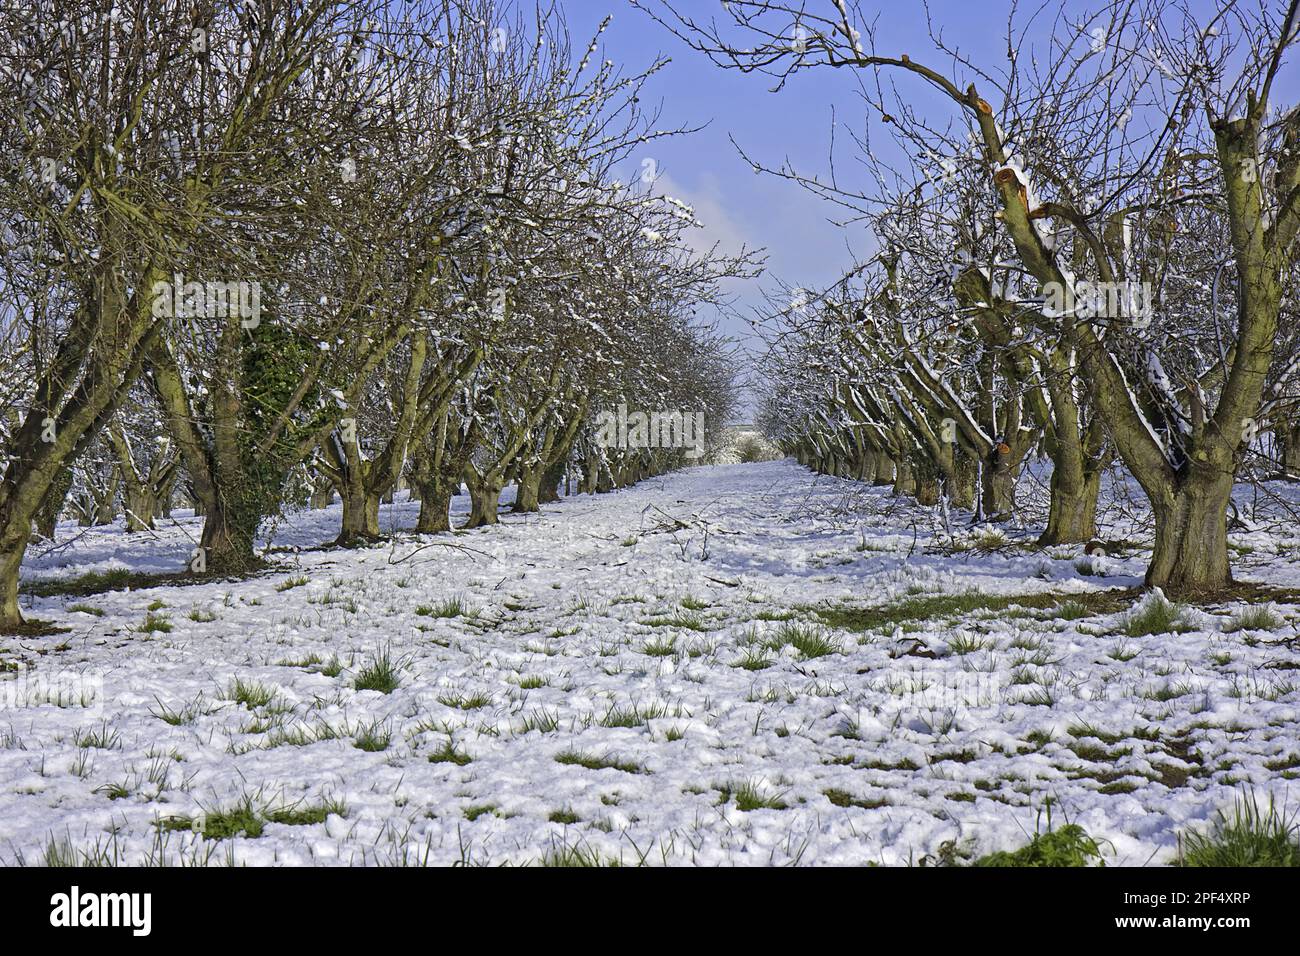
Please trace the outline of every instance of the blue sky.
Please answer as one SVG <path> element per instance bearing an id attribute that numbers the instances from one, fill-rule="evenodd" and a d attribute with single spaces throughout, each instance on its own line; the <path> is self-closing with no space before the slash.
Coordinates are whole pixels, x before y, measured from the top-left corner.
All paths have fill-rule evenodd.
<path id="1" fill-rule="evenodd" d="M 606 14 L 614 17 L 604 36 L 605 56 L 632 70 L 644 67 L 661 54 L 673 58 L 668 67 L 653 78 L 644 99 L 662 102 L 661 127 L 710 124 L 697 134 L 649 143 L 642 158 L 652 158 L 661 174 L 658 188 L 694 205 L 706 228 L 696 241 L 705 246 L 715 239 L 731 250 L 743 243 L 767 249 L 770 277 L 732 287 L 741 307 L 761 304 L 760 286 L 772 286 L 774 276 L 796 285 L 815 287 L 833 282 L 852 262 L 851 249 L 869 249 L 869 238 L 863 230 L 846 231 L 827 220 L 843 214 L 792 183 L 752 172 L 728 139 L 730 134 L 757 161 L 777 166 L 787 157 L 800 172 L 826 169 L 834 105 L 840 123 L 861 129 L 863 114 L 854 91 L 854 77 L 845 71 L 811 70 L 794 77 L 780 93 L 771 93 L 764 77 L 719 69 L 642 12 L 619 0 L 564 0 L 563 7 L 577 46 L 584 42 Z M 1005 48 L 1005 4 L 980 0 L 932 2 L 930 11 L 953 35 L 971 39 L 971 53 L 998 56 Z M 930 49 L 922 4 L 913 0 L 882 6 L 881 39 L 921 53 Z M 697 16 L 715 0 L 685 0 L 682 8 Z M 725 328 L 740 337 L 747 331 L 743 323 L 728 321 Z M 841 143 L 839 163 L 850 156 Z"/>
<path id="2" fill-rule="evenodd" d="M 851 70 L 813 69 L 795 75 L 780 93 L 769 92 L 770 79 L 719 68 L 624 0 L 561 0 L 576 48 L 585 43 L 605 15 L 614 15 L 604 38 L 605 56 L 634 71 L 649 65 L 660 53 L 673 59 L 652 81 L 643 100 L 662 101 L 661 127 L 710 124 L 694 135 L 653 142 L 635 161 L 629 179 L 645 158 L 653 159 L 661 174 L 660 189 L 694 205 L 706 228 L 696 241 L 705 247 L 717 238 L 730 251 L 744 244 L 767 249 L 769 274 L 758 281 L 732 285 L 740 309 L 762 305 L 761 288 L 774 286 L 776 276 L 795 286 L 818 288 L 835 281 L 853 262 L 851 250 L 870 250 L 870 239 L 864 230 L 845 230 L 827 220 L 844 214 L 790 182 L 754 173 L 727 138 L 732 135 L 751 157 L 771 167 L 788 158 L 801 174 L 827 170 L 833 108 L 840 124 L 859 132 L 865 119 Z M 929 0 L 929 14 L 947 39 L 977 62 L 995 69 L 1006 60 L 1007 0 Z M 879 4 L 878 43 L 882 52 L 910 53 L 919 59 L 934 51 L 926 26 L 926 7 L 918 0 Z M 953 108 L 919 82 L 903 77 L 899 88 L 933 116 L 947 117 Z M 721 21 L 729 21 L 716 0 L 675 0 L 699 20 L 717 11 Z M 837 136 L 837 171 L 843 178 L 854 150 L 843 129 Z M 723 327 L 752 347 L 759 346 L 743 322 L 725 318 Z M 1187 0 L 1190 7 L 1202 15 L 1219 7 L 1217 0 Z M 872 118 L 873 146 L 890 149 Z"/>

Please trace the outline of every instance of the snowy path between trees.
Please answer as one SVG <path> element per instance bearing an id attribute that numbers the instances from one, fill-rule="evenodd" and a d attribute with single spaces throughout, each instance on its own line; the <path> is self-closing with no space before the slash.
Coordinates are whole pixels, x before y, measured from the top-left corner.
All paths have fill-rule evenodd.
<path id="1" fill-rule="evenodd" d="M 338 509 L 292 514 L 277 531 L 276 570 L 248 580 L 27 599 L 26 613 L 71 629 L 51 637 L 0 637 L 0 859 L 7 863 L 89 859 L 113 863 L 322 864 L 609 862 L 663 864 L 890 864 L 956 862 L 1024 844 L 1049 798 L 1056 824 L 1067 816 L 1103 843 L 1107 865 L 1152 865 L 1173 860 L 1180 831 L 1200 826 L 1249 788 L 1283 802 L 1300 767 L 1297 608 L 1278 604 L 1262 630 L 1237 607 L 1182 610 L 1182 633 L 1126 636 L 1134 597 L 1098 599 L 1099 591 L 1140 584 L 1141 554 L 1108 561 L 1102 575 L 1082 574 L 1077 548 L 936 549 L 930 512 L 784 462 L 690 469 L 613 494 L 577 498 L 474 532 L 425 539 L 407 533 L 367 550 L 304 550 L 334 536 Z M 53 552 L 35 548 L 27 582 L 117 567 L 178 572 L 200 523 L 185 517 L 153 536 L 65 526 Z M 1296 587 L 1298 566 L 1279 556 L 1257 561 L 1248 576 Z M 412 527 L 416 505 L 400 502 L 384 510 L 385 527 Z M 387 659 L 395 688 L 357 690 L 357 682 L 383 685 Z"/>

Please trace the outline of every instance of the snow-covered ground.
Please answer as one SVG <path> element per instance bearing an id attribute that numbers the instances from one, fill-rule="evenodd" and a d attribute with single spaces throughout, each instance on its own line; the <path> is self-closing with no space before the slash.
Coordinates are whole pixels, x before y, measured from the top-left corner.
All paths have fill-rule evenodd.
<path id="1" fill-rule="evenodd" d="M 1169 862 L 1180 832 L 1201 824 L 1249 788 L 1284 802 L 1300 766 L 1297 607 L 1278 604 L 1266 629 L 1239 628 L 1241 607 L 1184 610 L 1186 632 L 1126 637 L 1127 612 L 1089 602 L 1099 590 L 1140 584 L 1141 553 L 1089 567 L 1075 548 L 1051 549 L 937 546 L 935 514 L 845 481 L 817 477 L 787 461 L 688 470 L 614 494 L 575 498 L 473 533 L 423 538 L 399 531 L 385 546 L 356 551 L 310 550 L 336 533 L 337 509 L 292 514 L 275 529 L 277 570 L 249 580 L 31 599 L 27 613 L 72 629 L 51 637 L 0 637 L 0 861 L 35 863 L 82 853 L 116 862 L 295 864 L 552 862 L 582 858 L 658 864 L 893 864 L 960 859 L 1023 844 L 1047 803 L 1103 842 L 1111 866 Z M 175 573 L 183 568 L 200 524 L 184 516 L 151 535 L 64 526 L 55 549 L 33 549 L 28 580 L 122 567 Z M 1300 586 L 1292 539 L 1260 534 L 1237 541 L 1247 577 Z M 358 677 L 386 658 L 396 671 L 392 691 L 355 689 Z M 385 527 L 410 528 L 416 507 L 403 501 L 384 509 Z M 991 609 L 961 611 L 941 598 L 970 592 Z M 1025 608 L 993 600 L 1000 595 L 1040 595 Z M 218 838 L 251 822 L 259 834 Z"/>

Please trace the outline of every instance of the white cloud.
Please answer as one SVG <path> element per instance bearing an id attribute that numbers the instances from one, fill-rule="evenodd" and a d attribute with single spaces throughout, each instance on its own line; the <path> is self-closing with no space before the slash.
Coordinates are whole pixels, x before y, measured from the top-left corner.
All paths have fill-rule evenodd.
<path id="1" fill-rule="evenodd" d="M 657 193 L 677 199 L 691 207 L 702 226 L 686 230 L 684 237 L 690 247 L 696 252 L 705 253 L 717 246 L 720 253 L 732 255 L 737 254 L 744 245 L 754 246 L 754 240 L 748 237 L 746 228 L 732 217 L 716 176 L 707 173 L 701 176 L 696 187 L 690 188 L 679 182 L 669 174 L 663 173 L 656 180 L 654 189 Z"/>

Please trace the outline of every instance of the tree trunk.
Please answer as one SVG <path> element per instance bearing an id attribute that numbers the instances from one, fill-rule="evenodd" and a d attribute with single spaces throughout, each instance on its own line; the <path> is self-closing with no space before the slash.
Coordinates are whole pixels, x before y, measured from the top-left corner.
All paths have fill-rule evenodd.
<path id="1" fill-rule="evenodd" d="M 97 497 L 92 522 L 93 526 L 103 526 L 111 524 L 116 516 L 116 502 L 121 480 L 116 468 L 112 472 L 108 486 L 101 495 Z"/>
<path id="2" fill-rule="evenodd" d="M 20 568 L 27 540 L 30 534 L 30 523 L 15 522 L 6 524 L 5 533 L 0 536 L 0 633 L 18 628 L 23 622 L 18 603 L 18 585 Z"/>
<path id="3" fill-rule="evenodd" d="M 240 528 L 238 519 L 218 500 L 216 505 L 207 509 L 200 541 L 205 569 L 209 572 L 244 572 L 256 566 L 257 560 L 254 554 L 254 541 L 257 529 Z"/>
<path id="4" fill-rule="evenodd" d="M 918 504 L 925 506 L 933 506 L 938 504 L 940 499 L 940 483 L 938 479 L 927 475 L 916 482 L 916 499 Z"/>
<path id="5" fill-rule="evenodd" d="M 896 479 L 896 467 L 894 461 L 886 454 L 882 452 L 877 454 L 876 471 L 874 482 L 875 486 L 893 485 Z"/>
<path id="6" fill-rule="evenodd" d="M 417 533 L 428 534 L 447 532 L 451 530 L 450 517 L 450 505 L 454 490 L 453 483 L 435 480 L 418 485 L 419 496 L 421 505 L 416 527 Z"/>
<path id="7" fill-rule="evenodd" d="M 1196 595 L 1219 591 L 1232 582 L 1227 543 L 1227 512 L 1232 490 L 1232 475 L 1186 477 L 1178 487 L 1166 495 L 1154 496 L 1152 502 L 1155 521 L 1155 549 L 1145 580 L 1149 587 L 1159 587 L 1172 595 Z"/>
<path id="8" fill-rule="evenodd" d="M 66 468 L 50 487 L 34 519 L 35 533 L 45 540 L 53 540 L 58 520 L 62 512 L 72 483 L 73 473 L 71 468 Z"/>
<path id="9" fill-rule="evenodd" d="M 581 493 L 590 494 L 595 494 L 597 491 L 601 466 L 598 458 L 592 454 L 588 454 L 585 459 L 580 489 Z"/>
<path id="10" fill-rule="evenodd" d="M 482 481 L 478 482 L 467 482 L 471 499 L 471 513 L 463 528 L 470 529 L 498 523 L 499 498 L 501 491 L 501 484 L 497 482 Z"/>
<path id="11" fill-rule="evenodd" d="M 973 510 L 976 502 L 978 479 L 977 469 L 974 462 L 968 457 L 964 455 L 958 455 L 953 479 L 947 483 L 950 503 L 955 508 L 963 510 Z"/>
<path id="12" fill-rule="evenodd" d="M 879 457 L 876 452 L 864 449 L 859 452 L 857 459 L 857 480 L 867 484 L 875 484 L 879 470 Z"/>
<path id="13" fill-rule="evenodd" d="M 1050 500 L 1047 527 L 1037 542 L 1041 545 L 1051 545 L 1089 542 L 1097 537 L 1096 519 L 1102 472 L 1098 469 L 1073 468 L 1059 464 L 1053 470 L 1050 482 Z"/>
<path id="14" fill-rule="evenodd" d="M 539 503 L 553 503 L 561 500 L 559 488 L 565 477 L 568 456 L 564 456 L 551 465 L 543 474 L 539 486 Z"/>
<path id="15" fill-rule="evenodd" d="M 1014 469 L 994 466 L 990 464 L 985 467 L 982 473 L 981 503 L 984 519 L 988 521 L 1007 521 L 1013 516 L 1015 509 L 1015 491 L 1017 476 Z"/>
<path id="16" fill-rule="evenodd" d="M 914 496 L 918 493 L 911 460 L 902 456 L 896 464 L 893 486 L 893 494 L 897 496 Z"/>
<path id="17" fill-rule="evenodd" d="M 378 513 L 380 501 L 380 496 L 368 489 L 360 482 L 346 483 L 340 490 L 342 495 L 342 526 L 335 543 L 340 546 L 349 547 L 359 543 L 377 540 L 380 536 Z"/>
<path id="18" fill-rule="evenodd" d="M 1277 438 L 1280 445 L 1281 463 L 1284 477 L 1290 480 L 1300 480 L 1300 424 L 1285 425 L 1277 430 Z"/>
<path id="19" fill-rule="evenodd" d="M 542 478 L 541 465 L 528 468 L 521 468 L 517 483 L 517 496 L 511 511 L 518 513 L 534 513 L 540 511 L 540 485 Z"/>
<path id="20" fill-rule="evenodd" d="M 154 529 L 154 518 L 158 511 L 157 499 L 149 490 L 142 487 L 128 487 L 125 494 L 126 522 L 126 529 L 127 533 Z"/>

